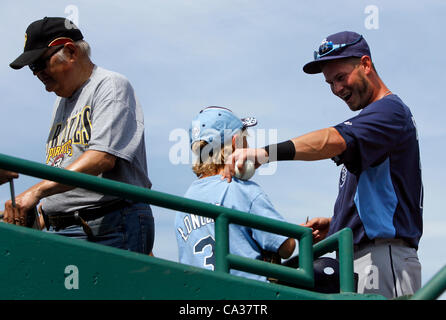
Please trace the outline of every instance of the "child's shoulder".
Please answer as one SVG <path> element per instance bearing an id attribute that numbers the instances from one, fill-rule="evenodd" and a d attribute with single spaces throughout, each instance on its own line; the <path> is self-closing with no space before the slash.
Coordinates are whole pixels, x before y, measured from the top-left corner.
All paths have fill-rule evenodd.
<path id="1" fill-rule="evenodd" d="M 253 200 L 259 196 L 264 194 L 264 192 L 260 185 L 255 182 L 251 180 L 246 181 L 235 178 L 233 178 L 231 183 L 229 183 L 230 187 L 231 188 L 235 189 L 239 192 L 244 194 L 249 199 Z"/>

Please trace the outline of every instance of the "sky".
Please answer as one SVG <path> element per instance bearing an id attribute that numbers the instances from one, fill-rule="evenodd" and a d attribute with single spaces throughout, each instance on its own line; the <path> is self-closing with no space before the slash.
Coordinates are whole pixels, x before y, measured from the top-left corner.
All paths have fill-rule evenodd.
<path id="1" fill-rule="evenodd" d="M 3 1 L 0 16 L 0 35 L 4 42 L 0 54 L 0 93 L 2 105 L 0 153 L 43 163 L 55 94 L 46 92 L 40 81 L 26 68 L 16 71 L 8 66 L 23 50 L 25 30 L 30 23 L 46 16 L 66 17 L 76 22 L 92 49 L 92 61 L 99 66 L 125 75 L 130 81 L 143 108 L 149 173 L 154 190 L 182 196 L 195 178 L 187 148 L 178 149 L 193 117 L 205 106 L 216 105 L 228 107 L 241 117 L 252 116 L 257 117 L 258 125 L 250 130 L 250 145 L 256 147 L 286 140 L 311 131 L 335 125 L 355 115 L 343 102 L 332 94 L 322 75 L 307 75 L 302 70 L 303 65 L 312 60 L 314 51 L 326 36 L 344 30 L 354 31 L 363 35 L 371 48 L 372 59 L 384 83 L 409 106 L 416 120 L 420 143 L 424 190 L 424 229 L 418 253 L 422 268 L 422 284 L 426 283 L 446 262 L 446 217 L 443 203 L 445 191 L 446 172 L 444 168 L 446 128 L 444 121 L 446 114 L 442 99 L 445 43 L 444 39 L 446 3 L 442 0 L 412 1 L 347 1 L 304 2 L 289 0 L 225 0 L 71 1 Z M 289 223 L 301 224 L 308 217 L 331 216 L 337 192 L 340 169 L 330 159 L 314 162 L 280 162 L 275 166 L 258 170 L 252 180 L 260 184 L 276 208 Z M 177 261 L 173 211 L 152 206 L 156 223 L 154 254 L 160 258 Z M 15 182 L 16 194 L 20 193 L 40 180 L 22 175 Z M 9 186 L 0 186 L 0 203 L 10 198 Z"/>

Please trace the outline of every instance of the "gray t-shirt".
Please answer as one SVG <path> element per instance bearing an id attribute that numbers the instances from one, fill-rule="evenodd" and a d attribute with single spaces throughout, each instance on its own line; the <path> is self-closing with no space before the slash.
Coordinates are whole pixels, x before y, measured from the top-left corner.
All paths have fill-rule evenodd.
<path id="1" fill-rule="evenodd" d="M 138 186 L 150 188 L 151 184 L 147 172 L 147 165 L 145 148 L 143 112 L 135 96 L 132 86 L 125 77 L 117 73 L 95 66 L 90 79 L 69 98 L 62 98 L 58 97 L 55 103 L 51 128 L 46 147 L 46 164 L 57 167 L 65 168 L 77 159 L 87 150 L 94 150 L 106 152 L 117 157 L 115 168 L 98 176 L 126 183 Z M 43 202 L 43 209 L 46 214 L 52 215 L 90 207 L 96 207 L 106 202 L 117 199 L 114 197 L 79 188 L 70 191 L 47 197 Z"/>

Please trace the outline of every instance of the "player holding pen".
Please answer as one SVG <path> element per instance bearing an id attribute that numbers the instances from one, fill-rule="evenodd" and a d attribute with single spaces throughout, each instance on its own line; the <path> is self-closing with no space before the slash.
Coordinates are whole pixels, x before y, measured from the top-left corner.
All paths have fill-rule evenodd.
<path id="1" fill-rule="evenodd" d="M 326 38 L 314 55 L 314 60 L 303 67 L 304 72 L 314 74 L 322 72 L 334 95 L 344 100 L 352 111 L 361 111 L 356 116 L 330 128 L 324 128 L 278 144 L 259 149 L 239 149 L 235 151 L 225 168 L 225 177 L 230 181 L 237 160 L 240 168 L 247 157 L 256 159 L 256 167 L 268 161 L 333 159 L 337 165 L 342 165 L 338 197 L 335 204 L 333 218 L 313 218 L 304 225 L 312 228 L 315 242 L 346 227 L 352 228 L 354 241 L 354 271 L 359 274 L 358 293 L 376 293 L 391 298 L 415 293 L 421 287 L 421 267 L 417 254 L 418 245 L 422 234 L 422 215 L 423 193 L 418 139 L 414 119 L 409 109 L 398 96 L 389 90 L 376 72 L 366 40 L 360 34 L 345 31 L 334 34 Z"/>

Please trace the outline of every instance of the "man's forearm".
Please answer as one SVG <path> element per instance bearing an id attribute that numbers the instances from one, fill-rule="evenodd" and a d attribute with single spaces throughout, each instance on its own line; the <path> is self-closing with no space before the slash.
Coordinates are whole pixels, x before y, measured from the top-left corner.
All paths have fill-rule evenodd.
<path id="1" fill-rule="evenodd" d="M 302 160 L 306 161 L 328 159 L 340 154 L 346 150 L 346 144 L 343 138 L 335 128 L 331 127 L 311 132 L 290 140 L 294 143 L 295 151 L 294 160 Z"/>
<path id="2" fill-rule="evenodd" d="M 289 160 L 302 160 L 306 161 L 328 159 L 340 154 L 346 149 L 346 144 L 344 139 L 335 128 L 331 127 L 311 132 L 295 138 L 277 144 L 269 145 L 257 151 L 256 155 L 256 159 L 259 164 L 267 162 Z"/>
<path id="3" fill-rule="evenodd" d="M 65 169 L 97 176 L 102 173 L 110 170 L 115 166 L 116 157 L 107 153 L 99 151 L 89 150 L 83 154 L 74 162 L 65 168 Z M 34 195 L 40 199 L 56 194 L 65 192 L 76 188 L 73 186 L 64 185 L 60 183 L 48 180 L 43 180 L 29 189 Z"/>

